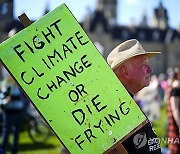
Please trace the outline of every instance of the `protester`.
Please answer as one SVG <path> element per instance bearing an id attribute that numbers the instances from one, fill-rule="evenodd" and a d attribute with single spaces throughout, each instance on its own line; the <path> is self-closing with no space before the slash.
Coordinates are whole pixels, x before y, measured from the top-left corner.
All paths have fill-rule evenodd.
<path id="1" fill-rule="evenodd" d="M 24 108 L 25 106 L 24 104 L 22 92 L 19 87 L 15 82 L 9 74 L 9 77 L 3 82 L 5 82 L 3 86 L 2 84 L 1 99 L 2 117 L 3 122 L 2 127 L 2 149 L 4 153 L 5 154 L 6 152 L 7 145 L 8 143 L 9 136 L 13 131 L 13 142 L 11 148 L 11 152 L 12 154 L 16 154 L 18 150 L 18 144 L 19 134 L 21 130 L 24 118 L 24 114 L 25 112 Z"/>
<path id="2" fill-rule="evenodd" d="M 179 69 L 177 69 L 174 74 L 174 77 L 173 77 L 171 89 L 170 96 L 167 106 L 168 124 L 168 135 L 169 143 L 168 141 L 169 154 L 179 154 L 180 152 L 180 73 Z"/>
<path id="3" fill-rule="evenodd" d="M 145 87 L 149 86 L 150 82 L 150 74 L 152 70 L 148 64 L 148 58 L 150 58 L 160 53 L 161 52 L 146 52 L 142 47 L 140 43 L 136 39 L 132 39 L 124 42 L 116 47 L 112 52 L 108 55 L 107 60 L 108 63 L 118 78 L 132 97 L 138 92 Z M 129 153 L 136 154 L 149 154 L 147 153 L 157 154 L 161 153 L 161 151 L 159 143 L 155 142 L 151 142 L 152 140 L 157 138 L 157 137 L 153 129 L 151 124 L 147 118 L 148 122 L 148 123 L 133 134 L 126 140 L 122 143 L 122 144 L 124 148 L 123 149 L 119 143 L 116 148 L 117 149 L 113 149 L 110 153 L 115 154 L 119 151 L 115 150 L 120 148 Z"/>

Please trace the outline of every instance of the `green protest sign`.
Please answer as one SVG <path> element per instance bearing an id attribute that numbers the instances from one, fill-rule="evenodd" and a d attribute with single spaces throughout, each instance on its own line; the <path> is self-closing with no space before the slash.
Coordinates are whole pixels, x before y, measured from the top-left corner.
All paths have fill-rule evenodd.
<path id="1" fill-rule="evenodd" d="M 8 70 L 11 73 L 39 111 L 59 139 L 71 153 L 102 153 L 110 148 L 128 134 L 135 128 L 147 119 L 116 77 L 110 68 L 76 20 L 64 3 L 63 4 L 34 23 L 0 45 L 0 56 L 1 60 Z"/>

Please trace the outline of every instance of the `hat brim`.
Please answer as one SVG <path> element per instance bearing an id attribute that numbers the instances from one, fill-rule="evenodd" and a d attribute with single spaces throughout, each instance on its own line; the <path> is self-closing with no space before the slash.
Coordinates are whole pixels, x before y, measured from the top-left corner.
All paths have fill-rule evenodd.
<path id="1" fill-rule="evenodd" d="M 146 52 L 146 54 L 148 58 L 148 59 L 153 57 L 161 53 L 162 52 L 156 51 L 158 52 Z"/>
<path id="2" fill-rule="evenodd" d="M 149 59 L 161 53 L 162 52 L 156 51 L 151 52 L 141 53 L 140 53 L 132 55 L 128 57 L 125 58 L 127 59 L 125 59 L 122 61 L 121 61 L 112 67 L 111 69 L 114 70 L 121 64 L 133 57 L 139 56 L 142 55 L 147 55 L 148 60 Z"/>

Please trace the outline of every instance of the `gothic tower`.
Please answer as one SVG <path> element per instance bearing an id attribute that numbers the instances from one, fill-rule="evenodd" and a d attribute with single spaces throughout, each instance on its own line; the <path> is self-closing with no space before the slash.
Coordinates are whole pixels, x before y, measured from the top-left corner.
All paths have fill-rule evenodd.
<path id="1" fill-rule="evenodd" d="M 5 30 L 7 24 L 11 22 L 13 19 L 13 0 L 0 0 L 0 43 L 6 39 L 7 39 L 7 35 L 4 31 L 4 28 Z M 0 64 L 0 81 L 3 80 L 2 69 L 2 64 Z"/>
<path id="2" fill-rule="evenodd" d="M 98 0 L 97 9 L 97 10 L 102 11 L 105 17 L 108 21 L 109 24 L 112 25 L 116 24 L 117 20 L 117 0 Z"/>
<path id="3" fill-rule="evenodd" d="M 0 33 L 2 30 L 1 28 L 5 28 L 3 27 L 9 22 L 13 20 L 13 0 L 0 0 Z"/>
<path id="4" fill-rule="evenodd" d="M 153 25 L 151 26 L 162 29 L 167 29 L 169 27 L 168 22 L 168 17 L 166 7 L 165 9 L 161 1 L 160 2 L 158 7 L 154 9 L 154 14 Z"/>

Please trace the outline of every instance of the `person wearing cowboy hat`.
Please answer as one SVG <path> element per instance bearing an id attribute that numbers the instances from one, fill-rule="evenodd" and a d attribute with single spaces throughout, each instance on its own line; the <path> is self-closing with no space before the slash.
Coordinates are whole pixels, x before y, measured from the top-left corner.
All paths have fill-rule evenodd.
<path id="1" fill-rule="evenodd" d="M 137 39 L 132 39 L 124 42 L 119 45 L 114 49 L 110 53 L 107 58 L 107 62 L 116 75 L 117 77 L 132 97 L 138 92 L 145 87 L 149 86 L 150 82 L 150 75 L 152 71 L 152 70 L 148 63 L 148 59 L 155 56 L 159 54 L 161 52 L 149 52 L 145 51 Z M 147 124 L 141 128 L 133 134 L 126 140 L 122 143 L 124 151 L 128 153 L 135 154 L 147 154 L 151 153 L 153 154 L 157 154 L 161 153 L 161 149 L 158 140 L 157 136 L 154 131 L 150 122 L 147 117 Z M 118 153 L 116 150 L 117 148 L 109 152 L 112 154 Z M 122 145 L 118 145 L 116 146 L 120 146 Z"/>

